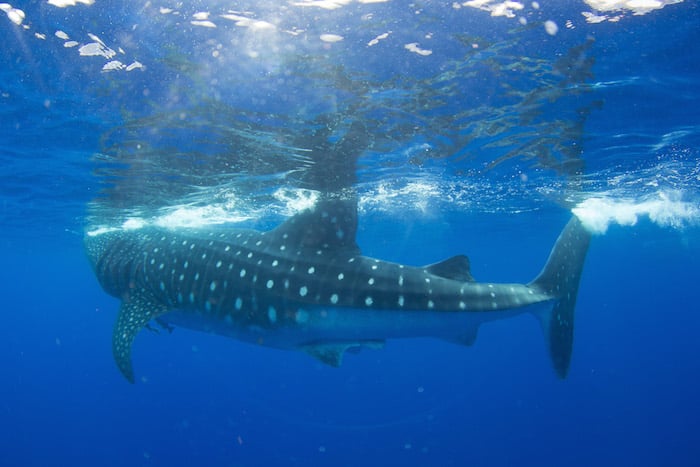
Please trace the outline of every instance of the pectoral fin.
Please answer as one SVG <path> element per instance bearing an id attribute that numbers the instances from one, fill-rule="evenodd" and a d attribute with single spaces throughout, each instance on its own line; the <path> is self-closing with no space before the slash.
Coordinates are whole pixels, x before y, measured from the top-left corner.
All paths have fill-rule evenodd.
<path id="1" fill-rule="evenodd" d="M 114 357 L 119 369 L 129 382 L 134 383 L 134 375 L 131 358 L 131 349 L 133 341 L 140 330 L 145 327 L 150 320 L 162 315 L 168 311 L 166 306 L 158 303 L 154 300 L 145 294 L 132 293 L 129 297 L 123 300 L 118 315 L 113 332 L 112 347 Z"/>

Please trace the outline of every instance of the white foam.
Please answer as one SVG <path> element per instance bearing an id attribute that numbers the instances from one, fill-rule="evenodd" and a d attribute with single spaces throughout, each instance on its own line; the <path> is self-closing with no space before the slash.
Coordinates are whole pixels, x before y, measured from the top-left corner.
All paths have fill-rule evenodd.
<path id="1" fill-rule="evenodd" d="M 94 4 L 94 0 L 48 0 L 48 4 L 61 8 L 63 8 L 71 6 L 75 6 L 79 4 L 88 5 L 88 6 Z"/>
<path id="2" fill-rule="evenodd" d="M 108 59 L 110 59 L 116 55 L 116 52 L 110 48 L 105 46 L 101 41 L 99 42 L 95 42 L 89 43 L 84 45 L 79 48 L 79 52 L 81 56 L 102 56 Z"/>
<path id="3" fill-rule="evenodd" d="M 559 29 L 557 24 L 553 21 L 549 20 L 544 22 L 544 26 L 545 30 L 548 34 L 552 36 L 556 35 Z"/>
<path id="4" fill-rule="evenodd" d="M 216 28 L 216 24 L 210 21 L 206 20 L 194 20 L 190 21 L 190 23 L 195 26 L 197 26 L 209 28 Z"/>
<path id="5" fill-rule="evenodd" d="M 120 229 L 113 227 L 101 226 L 95 228 L 91 230 L 86 233 L 87 236 L 93 237 L 107 233 L 117 231 Z"/>
<path id="6" fill-rule="evenodd" d="M 117 60 L 113 60 L 103 65 L 102 71 L 105 72 L 109 72 L 123 69 L 126 67 L 125 66 L 122 62 Z"/>
<path id="7" fill-rule="evenodd" d="M 587 22 L 593 24 L 605 22 L 619 22 L 625 15 L 625 13 L 630 12 L 635 16 L 644 15 L 653 11 L 661 9 L 666 6 L 683 2 L 685 0 L 584 0 L 585 3 L 592 8 L 596 12 L 589 12 L 583 11 L 582 14 L 585 18 Z M 617 13 L 612 15 L 608 13 Z"/>
<path id="8" fill-rule="evenodd" d="M 654 198 L 642 200 L 618 199 L 602 196 L 589 198 L 578 204 L 572 211 L 583 223 L 588 229 L 595 233 L 605 233 L 610 225 L 614 223 L 619 225 L 628 226 L 636 225 L 641 217 L 645 217 L 659 226 L 681 228 L 689 224 L 696 224 L 700 219 L 700 209 L 697 204 L 682 200 L 682 195 L 678 192 L 658 192 Z"/>
<path id="9" fill-rule="evenodd" d="M 167 213 L 154 219 L 152 223 L 157 226 L 169 228 L 187 227 L 192 228 L 218 224 L 242 222 L 250 219 L 250 217 L 231 212 L 220 206 L 210 206 L 198 207 L 182 206 L 173 209 Z"/>
<path id="10" fill-rule="evenodd" d="M 144 219 L 135 217 L 133 217 L 126 220 L 122 225 L 122 230 L 134 230 L 139 229 L 144 227 L 148 223 Z"/>
<path id="11" fill-rule="evenodd" d="M 584 0 L 590 7 L 596 10 L 608 12 L 611 11 L 630 11 L 635 15 L 642 15 L 650 12 L 651 11 L 661 9 L 668 5 L 684 2 L 681 0 Z"/>
<path id="12" fill-rule="evenodd" d="M 228 13 L 226 14 L 221 14 L 220 17 L 229 20 L 234 21 L 236 26 L 249 28 L 253 30 L 265 31 L 266 30 L 273 31 L 277 28 L 275 25 L 269 22 L 261 20 L 258 20 L 232 13 Z"/>
<path id="13" fill-rule="evenodd" d="M 341 35 L 326 33 L 328 34 L 321 34 L 320 36 L 320 40 L 324 42 L 331 43 L 342 41 L 344 39 Z"/>
<path id="14" fill-rule="evenodd" d="M 428 56 L 432 54 L 432 50 L 427 49 L 423 49 L 419 47 L 418 43 L 410 43 L 405 45 L 404 44 L 404 48 L 409 51 L 417 54 L 423 56 Z"/>
<path id="15" fill-rule="evenodd" d="M 377 44 L 382 40 L 388 38 L 392 31 L 388 31 L 375 37 L 375 38 L 369 41 L 367 45 L 369 46 L 373 46 Z"/>
<path id="16" fill-rule="evenodd" d="M 17 25 L 21 25 L 25 18 L 25 14 L 23 10 L 12 7 L 12 5 L 5 3 L 0 3 L 0 10 L 5 11 L 8 17 L 13 23 Z"/>
<path id="17" fill-rule="evenodd" d="M 345 6 L 351 3 L 351 0 L 302 0 L 300 1 L 294 2 L 291 4 L 295 6 L 306 7 L 316 7 L 328 10 L 334 10 Z"/>
<path id="18" fill-rule="evenodd" d="M 509 0 L 504 1 L 494 0 L 470 0 L 461 4 L 460 6 L 476 8 L 484 11 L 488 11 L 492 16 L 496 17 L 501 16 L 509 18 L 515 18 L 515 12 L 525 8 L 524 4 L 520 2 Z"/>
<path id="19" fill-rule="evenodd" d="M 310 190 L 282 188 L 277 190 L 276 190 L 273 196 L 284 205 L 282 213 L 286 215 L 292 215 L 303 210 L 311 208 L 315 205 L 318 198 L 318 193 Z"/>
<path id="20" fill-rule="evenodd" d="M 380 184 L 361 196 L 359 200 L 360 211 L 378 210 L 389 213 L 404 214 L 409 210 L 413 215 L 420 214 L 424 216 L 435 211 L 435 204 L 438 200 L 446 198 L 438 181 L 431 180 L 427 179 L 410 180 L 400 184 L 385 182 Z"/>

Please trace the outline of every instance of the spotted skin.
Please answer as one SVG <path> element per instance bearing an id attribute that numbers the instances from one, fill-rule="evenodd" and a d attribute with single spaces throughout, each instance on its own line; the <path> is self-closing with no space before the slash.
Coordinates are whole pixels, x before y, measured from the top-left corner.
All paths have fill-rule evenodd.
<path id="1" fill-rule="evenodd" d="M 339 365 L 346 348 L 376 347 L 388 337 L 435 336 L 470 344 L 480 323 L 532 310 L 536 304 L 551 304 L 545 313 L 536 311 L 549 338 L 556 373 L 564 377 L 570 359 L 575 299 L 589 236 L 575 217 L 566 227 L 541 275 L 529 285 L 474 282 L 467 257 L 459 256 L 425 267 L 413 267 L 362 256 L 355 242 L 356 216 L 354 201 L 324 201 L 268 232 L 219 228 L 205 230 L 148 228 L 86 236 L 86 249 L 103 289 L 123 301 L 113 334 L 113 351 L 118 367 L 128 380 L 134 382 L 130 350 L 137 332 L 155 317 L 176 324 L 277 347 L 303 350 L 328 364 Z"/>

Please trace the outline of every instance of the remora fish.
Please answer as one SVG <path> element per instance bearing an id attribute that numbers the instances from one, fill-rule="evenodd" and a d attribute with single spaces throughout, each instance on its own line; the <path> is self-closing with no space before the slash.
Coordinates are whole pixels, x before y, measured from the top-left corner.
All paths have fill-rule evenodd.
<path id="1" fill-rule="evenodd" d="M 203 230 L 147 227 L 85 236 L 87 252 L 100 284 L 106 292 L 122 300 L 113 335 L 113 355 L 120 370 L 131 383 L 134 379 L 131 358 L 131 346 L 138 332 L 153 319 L 278 348 L 303 350 L 327 364 L 339 366 L 345 350 L 381 346 L 387 338 L 431 336 L 471 345 L 481 323 L 531 312 L 539 319 L 545 332 L 554 369 L 562 379 L 567 374 L 572 350 L 574 314 L 578 286 L 590 236 L 575 216 L 570 220 L 558 238 L 541 273 L 530 284 L 480 283 L 473 280 L 467 256 L 457 256 L 429 266 L 413 267 L 362 256 L 355 240 L 357 223 L 356 200 L 324 194 L 312 209 L 299 213 L 269 232 L 218 228 Z"/>

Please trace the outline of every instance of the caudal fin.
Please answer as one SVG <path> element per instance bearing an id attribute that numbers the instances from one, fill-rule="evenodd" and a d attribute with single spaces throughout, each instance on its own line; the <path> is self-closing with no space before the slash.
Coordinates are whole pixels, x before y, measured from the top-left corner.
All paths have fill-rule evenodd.
<path id="1" fill-rule="evenodd" d="M 573 344 L 574 312 L 580 279 L 591 236 L 578 218 L 574 216 L 567 224 L 557 240 L 543 269 L 537 277 L 529 286 L 551 296 L 555 299 L 555 303 L 550 314 L 538 316 L 542 325 L 548 345 L 553 366 L 559 377 L 564 378 L 567 374 L 571 357 Z"/>

